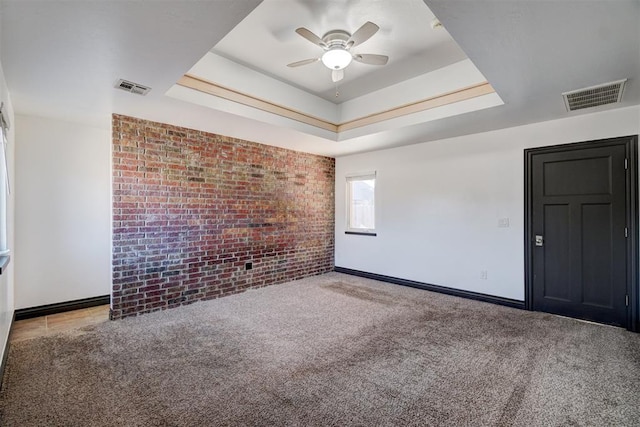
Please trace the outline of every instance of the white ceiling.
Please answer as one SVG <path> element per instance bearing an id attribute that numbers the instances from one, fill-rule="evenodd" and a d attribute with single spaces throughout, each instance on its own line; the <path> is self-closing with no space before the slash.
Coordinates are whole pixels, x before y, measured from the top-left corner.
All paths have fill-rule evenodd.
<path id="1" fill-rule="evenodd" d="M 127 114 L 298 150 L 333 156 L 426 141 L 640 104 L 640 4 L 639 0 L 545 1 L 529 0 L 509 1 L 425 0 L 428 10 L 417 1 L 406 0 L 297 2 L 290 5 L 284 0 L 269 1 L 261 5 L 259 0 L 162 1 L 36 1 L 0 0 L 0 57 L 16 112 L 108 127 L 111 113 Z M 320 63 L 289 71 L 285 63 L 314 56 L 317 48 L 293 32 L 300 25 L 320 34 L 335 27 L 355 31 L 366 19 L 378 23 L 382 29 L 372 39 L 358 47 L 358 52 L 389 54 L 390 65 L 380 68 L 358 64 L 363 70 L 347 69 L 348 75 L 363 74 L 340 85 L 342 96 L 350 98 L 433 71 L 433 63 L 460 60 L 463 50 L 504 101 L 505 105 L 403 126 L 338 141 L 303 132 L 285 124 L 273 124 L 240 112 L 238 108 L 212 108 L 165 96 L 177 80 L 212 49 L 242 64 L 327 99 L 332 93 L 331 87 L 323 86 L 315 72 L 323 73 Z M 622 104 L 566 113 L 560 92 L 620 79 L 629 78 Z M 425 41 L 419 46 L 397 46 L 404 37 L 417 41 L 415 34 L 433 34 L 426 14 L 430 8 L 462 49 L 454 48 L 451 42 Z M 235 39 L 244 25 L 268 32 L 264 42 L 275 50 L 249 54 L 249 49 L 258 49 L 255 38 Z M 141 98 L 112 88 L 119 77 L 153 87 L 149 95 Z M 382 13 L 379 8 L 391 5 L 399 11 L 406 6 L 411 17 Z M 254 7 L 259 15 L 264 6 L 268 13 L 252 25 Z M 280 13 L 268 9 L 277 6 Z"/>
<path id="2" fill-rule="evenodd" d="M 265 0 L 214 47 L 212 52 L 322 97 L 331 102 L 340 103 L 371 92 L 465 59 L 465 55 L 444 28 L 432 29 L 430 23 L 436 18 L 422 0 L 380 1 L 363 0 L 335 1 L 301 1 Z M 288 68 L 286 64 L 305 59 L 318 58 L 323 53 L 322 49 L 298 35 L 294 30 L 299 27 L 307 28 L 319 37 L 332 30 L 344 30 L 352 34 L 367 21 L 373 22 L 381 28 L 372 38 L 352 49 L 353 53 L 370 53 L 390 56 L 386 66 L 375 66 L 363 64 L 354 61 L 346 68 L 344 80 L 339 83 L 339 97 L 335 97 L 335 87 L 331 80 L 331 71 L 320 62 L 296 68 Z"/>
<path id="3" fill-rule="evenodd" d="M 421 0 L 382 1 L 360 0 L 338 1 L 282 0 L 264 0 L 189 71 L 188 75 L 215 85 L 216 96 L 177 84 L 166 95 L 219 111 L 231 111 L 235 114 L 299 131 L 305 134 L 342 142 L 331 154 L 335 155 L 351 149 L 348 141 L 361 137 L 372 137 L 383 132 L 504 104 L 497 94 L 489 93 L 473 98 L 365 125 L 349 131 L 333 131 L 314 125 L 306 124 L 255 108 L 244 108 L 232 100 L 226 100 L 218 88 L 249 96 L 274 105 L 339 125 L 417 103 L 486 82 L 486 78 L 466 56 L 443 27 L 431 28 L 436 17 Z M 352 49 L 352 53 L 370 53 L 387 55 L 391 58 L 386 66 L 371 66 L 354 61 L 344 70 L 345 78 L 336 85 L 330 80 L 331 71 L 319 62 L 296 68 L 286 67 L 287 63 L 321 56 L 322 49 L 297 34 L 295 28 L 305 27 L 320 37 L 333 30 L 343 30 L 353 34 L 366 21 L 375 22 L 381 28 L 370 39 Z M 369 149 L 373 148 L 374 139 L 368 139 Z M 313 150 L 318 144 L 307 144 Z"/>

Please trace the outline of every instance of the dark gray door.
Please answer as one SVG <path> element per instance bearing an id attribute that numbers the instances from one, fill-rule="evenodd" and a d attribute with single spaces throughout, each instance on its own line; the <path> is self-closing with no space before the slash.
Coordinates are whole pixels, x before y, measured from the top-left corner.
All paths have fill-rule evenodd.
<path id="1" fill-rule="evenodd" d="M 598 147 L 534 154 L 531 159 L 531 193 L 532 271 L 533 275 L 532 300 L 533 309 L 610 324 L 627 326 L 627 280 L 626 205 L 627 201 L 625 160 L 626 154 L 626 145 L 610 145 Z"/>

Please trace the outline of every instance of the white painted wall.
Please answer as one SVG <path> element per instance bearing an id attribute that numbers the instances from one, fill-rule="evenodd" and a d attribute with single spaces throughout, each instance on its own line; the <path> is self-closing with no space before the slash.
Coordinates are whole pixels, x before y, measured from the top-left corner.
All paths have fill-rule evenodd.
<path id="1" fill-rule="evenodd" d="M 15 299 L 17 309 L 110 294 L 111 274 L 111 141 L 110 130 L 37 117 L 16 115 L 16 135 L 15 182 L 16 194 Z"/>
<path id="2" fill-rule="evenodd" d="M 0 358 L 4 353 L 8 340 L 9 333 L 14 311 L 14 255 L 12 251 L 10 255 L 12 259 L 0 277 Z M 14 178 L 15 128 L 15 120 L 9 92 L 6 83 L 1 65 L 0 66 L 0 100 L 4 103 L 11 127 L 8 134 L 7 160 L 9 173 L 9 180 L 13 185 Z M 14 245 L 14 210 L 15 190 L 12 194 L 7 196 L 7 240 L 9 249 L 13 251 Z"/>
<path id="3" fill-rule="evenodd" d="M 336 245 L 335 262 L 337 266 L 519 300 L 524 300 L 524 149 L 534 147 L 592 140 L 640 133 L 640 106 L 603 112 L 385 150 L 336 158 Z M 346 235 L 345 181 L 347 173 L 377 171 L 376 206 L 377 237 Z M 509 218 L 509 228 L 498 228 L 499 218 Z M 481 279 L 481 271 L 487 271 L 487 279 Z"/>

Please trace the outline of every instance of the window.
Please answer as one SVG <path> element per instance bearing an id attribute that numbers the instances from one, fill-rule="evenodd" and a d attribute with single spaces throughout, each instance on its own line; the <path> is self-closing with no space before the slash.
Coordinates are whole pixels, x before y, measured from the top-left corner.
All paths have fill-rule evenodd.
<path id="1" fill-rule="evenodd" d="M 0 105 L 0 256 L 8 255 L 9 251 L 7 237 L 7 197 L 10 193 L 8 176 L 7 161 L 7 135 L 9 124 L 5 115 L 4 104 Z"/>
<path id="2" fill-rule="evenodd" d="M 347 233 L 354 233 L 375 235 L 375 188 L 376 172 L 347 177 Z"/>

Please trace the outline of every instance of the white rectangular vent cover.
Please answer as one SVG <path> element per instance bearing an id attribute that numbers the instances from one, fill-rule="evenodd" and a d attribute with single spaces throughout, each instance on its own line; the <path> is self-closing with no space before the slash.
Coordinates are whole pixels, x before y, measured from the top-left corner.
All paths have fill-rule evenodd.
<path id="1" fill-rule="evenodd" d="M 567 111 L 571 111 L 604 105 L 608 104 L 621 102 L 624 87 L 627 79 L 617 81 L 603 84 L 563 93 L 564 100 Z"/>
<path id="2" fill-rule="evenodd" d="M 115 87 L 135 94 L 141 95 L 145 95 L 152 89 L 149 87 L 122 79 L 117 82 Z"/>

